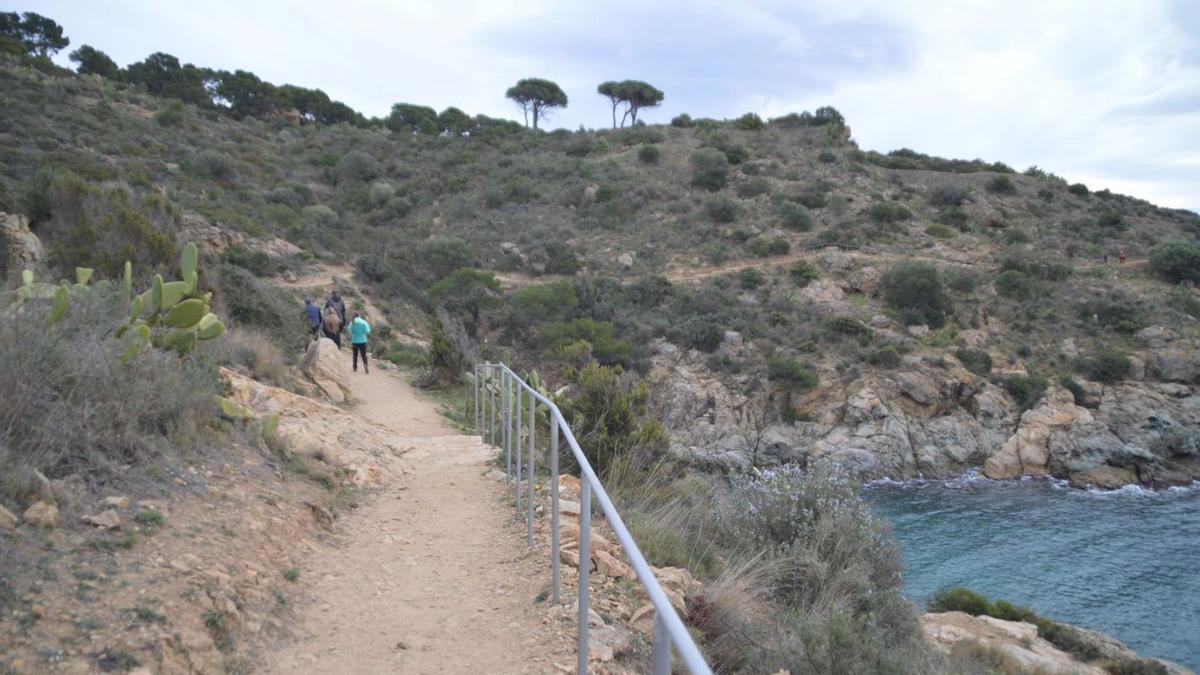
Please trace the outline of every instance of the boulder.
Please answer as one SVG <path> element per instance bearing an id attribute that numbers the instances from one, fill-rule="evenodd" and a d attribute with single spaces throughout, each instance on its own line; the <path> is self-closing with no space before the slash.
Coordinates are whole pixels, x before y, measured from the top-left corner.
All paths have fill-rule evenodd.
<path id="1" fill-rule="evenodd" d="M 1107 671 L 1078 660 L 1040 637 L 1036 626 L 1023 622 L 1006 621 L 987 616 L 972 616 L 962 612 L 946 612 L 942 613 L 926 613 L 921 618 L 921 627 L 927 641 L 940 651 L 949 652 L 956 643 L 964 641 L 973 642 L 999 652 L 1020 667 L 1021 672 L 1037 672 L 1049 675 L 1104 675 Z"/>
<path id="2" fill-rule="evenodd" d="M 1010 479 L 1025 475 L 1041 476 L 1049 473 L 1050 450 L 1049 446 L 1051 433 L 1078 423 L 1085 424 L 1094 421 L 1088 409 L 1075 405 L 1072 393 L 1060 387 L 1053 386 L 1048 388 L 1042 403 L 1037 407 L 1023 413 L 1016 431 L 995 454 L 988 458 L 983 467 L 984 476 L 995 479 Z"/>
<path id="3" fill-rule="evenodd" d="M 33 526 L 51 529 L 58 527 L 60 521 L 59 510 L 57 506 L 44 502 L 40 501 L 35 503 L 26 510 L 23 515 L 23 521 Z"/>
<path id="4" fill-rule="evenodd" d="M 598 549 L 591 552 L 592 561 L 595 563 L 596 569 L 599 573 L 611 578 L 617 579 L 622 578 L 636 578 L 636 574 L 632 568 L 603 549 Z"/>
<path id="5" fill-rule="evenodd" d="M 1070 476 L 1070 483 L 1072 487 L 1082 488 L 1092 486 L 1104 489 L 1116 489 L 1129 484 L 1135 484 L 1139 481 L 1137 474 L 1130 469 L 1110 466 L 1102 466 L 1076 473 Z"/>
<path id="6" fill-rule="evenodd" d="M 310 344 L 302 363 L 302 370 L 321 390 L 329 399 L 337 403 L 352 400 L 352 390 L 350 384 L 350 375 L 346 360 L 334 342 L 327 338 L 322 337 Z"/>
<path id="7" fill-rule="evenodd" d="M 92 525 L 98 528 L 108 530 L 120 527 L 121 521 L 119 516 L 116 511 L 110 510 L 104 510 L 97 514 L 93 515 L 84 515 L 80 520 L 86 524 Z"/>
<path id="8" fill-rule="evenodd" d="M 1150 373 L 1161 380 L 1185 383 L 1200 382 L 1200 350 L 1172 347 L 1156 350 L 1150 353 L 1146 359 L 1146 366 Z"/>
<path id="9" fill-rule="evenodd" d="M 28 219 L 23 215 L 0 212 L 0 236 L 8 237 L 10 250 L 9 269 L 22 268 L 37 266 L 45 260 L 46 252 L 38 236 L 29 229 Z"/>
<path id="10" fill-rule="evenodd" d="M 11 530 L 15 529 L 19 521 L 18 517 L 2 505 L 0 505 L 0 530 Z"/>
<path id="11" fill-rule="evenodd" d="M 121 510 L 128 509 L 130 505 L 130 498 L 127 496 L 109 496 L 102 501 L 102 505 L 106 508 L 121 509 Z"/>
<path id="12" fill-rule="evenodd" d="M 616 261 L 623 269 L 629 269 L 633 267 L 635 259 L 633 252 L 626 252 L 617 257 Z"/>

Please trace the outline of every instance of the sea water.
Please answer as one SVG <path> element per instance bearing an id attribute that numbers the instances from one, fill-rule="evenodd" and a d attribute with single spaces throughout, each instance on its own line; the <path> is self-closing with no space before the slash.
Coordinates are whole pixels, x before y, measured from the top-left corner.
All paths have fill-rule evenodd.
<path id="1" fill-rule="evenodd" d="M 1142 655 L 1159 656 L 1200 671 L 1200 486 L 1153 491 L 1132 486 L 1108 492 L 1070 488 L 1060 482 L 1045 480 L 994 481 L 968 476 L 958 480 L 903 483 L 884 481 L 865 486 L 864 495 L 879 515 L 889 521 L 904 557 L 906 594 L 921 607 L 937 590 L 962 585 L 991 597 L 1029 606 L 1043 616 L 1111 634 Z"/>

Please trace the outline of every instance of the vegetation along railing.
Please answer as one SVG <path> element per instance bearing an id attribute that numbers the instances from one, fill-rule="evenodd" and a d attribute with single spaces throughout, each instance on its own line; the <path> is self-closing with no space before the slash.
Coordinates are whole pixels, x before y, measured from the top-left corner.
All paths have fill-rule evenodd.
<path id="1" fill-rule="evenodd" d="M 712 674 L 704 657 L 673 607 L 582 450 L 567 422 L 556 404 L 503 364 L 475 365 L 473 381 L 474 424 L 479 435 L 504 449 L 507 480 L 513 485 L 517 516 L 525 514 L 528 546 L 533 546 L 534 488 L 536 474 L 535 449 L 539 405 L 546 409 L 545 421 L 549 435 L 549 484 L 551 528 L 552 599 L 560 603 L 560 541 L 558 496 L 559 470 L 559 437 L 564 438 L 580 469 L 578 624 L 578 674 L 586 675 L 588 663 L 588 633 L 591 507 L 593 499 L 598 503 L 656 611 L 653 627 L 653 674 L 665 675 L 671 672 L 672 645 L 691 674 Z M 527 494 L 523 498 L 521 494 L 523 475 Z"/>

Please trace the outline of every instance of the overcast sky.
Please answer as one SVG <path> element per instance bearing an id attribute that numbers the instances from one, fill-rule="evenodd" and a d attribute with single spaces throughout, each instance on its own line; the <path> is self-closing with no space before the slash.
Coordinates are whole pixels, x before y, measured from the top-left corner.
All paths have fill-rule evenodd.
<path id="1" fill-rule="evenodd" d="M 666 92 L 662 108 L 642 113 L 647 122 L 665 122 L 678 113 L 723 118 L 754 111 L 766 117 L 830 104 L 843 111 L 861 148 L 885 151 L 905 147 L 940 156 L 1000 160 L 1022 170 L 1033 163 L 1073 181 L 1141 197 L 1162 205 L 1200 210 L 1200 0 L 850 0 L 675 2 L 511 0 L 404 2 L 397 0 L 291 0 L 287 2 L 212 0 L 184 3 L 159 0 L 26 1 L 23 6 L 62 23 L 73 46 L 92 44 L 124 65 L 160 50 L 205 67 L 250 70 L 267 80 L 319 88 L 370 116 L 383 116 L 397 100 L 520 119 L 520 111 L 502 95 L 520 77 L 537 76 L 558 81 L 571 103 L 551 119 L 553 127 L 609 126 L 609 104 L 594 91 L 606 79 L 645 79 Z"/>

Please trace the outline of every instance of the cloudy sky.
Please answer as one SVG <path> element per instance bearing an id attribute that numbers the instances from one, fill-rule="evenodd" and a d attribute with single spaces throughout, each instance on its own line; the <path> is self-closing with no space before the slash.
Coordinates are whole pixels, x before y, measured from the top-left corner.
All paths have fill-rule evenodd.
<path id="1" fill-rule="evenodd" d="M 1077 182 L 1142 197 L 1159 204 L 1200 210 L 1200 0 L 843 0 L 696 2 L 506 0 L 415 2 L 392 0 L 326 0 L 165 2 L 161 0 L 29 1 L 22 8 L 49 15 L 64 25 L 73 47 L 91 43 L 124 65 L 161 49 L 200 66 L 251 70 L 268 81 L 317 87 L 369 115 L 384 116 L 394 101 L 405 101 L 520 119 L 520 113 L 502 94 L 520 77 L 537 76 L 557 80 L 572 102 L 551 119 L 554 127 L 608 126 L 609 104 L 594 92 L 596 84 L 607 79 L 643 78 L 667 92 L 662 108 L 642 115 L 649 122 L 666 122 L 677 113 L 724 118 L 754 110 L 765 117 L 831 104 L 844 113 L 861 148 L 885 151 L 905 147 L 940 156 L 1000 160 L 1021 169 L 1034 164 Z"/>

